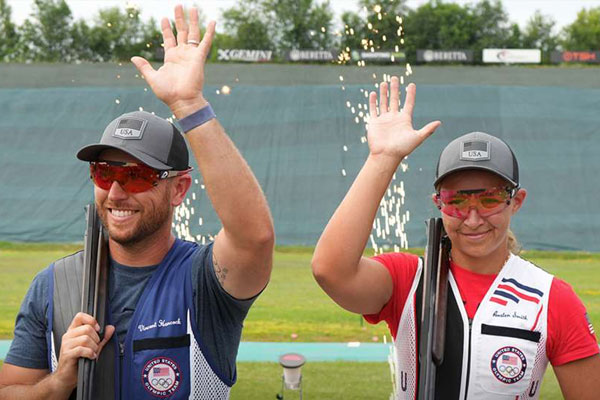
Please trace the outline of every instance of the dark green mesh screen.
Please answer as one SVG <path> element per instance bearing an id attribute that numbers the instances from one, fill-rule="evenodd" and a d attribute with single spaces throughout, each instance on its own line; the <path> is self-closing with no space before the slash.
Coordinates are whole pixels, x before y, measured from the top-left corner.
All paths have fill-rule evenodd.
<path id="1" fill-rule="evenodd" d="M 512 222 L 515 233 L 526 248 L 577 249 L 600 251 L 600 217 L 596 205 L 600 196 L 599 182 L 600 168 L 600 79 L 595 68 L 446 67 L 416 67 L 410 79 L 418 84 L 415 124 L 419 126 L 435 118 L 443 121 L 442 127 L 408 159 L 409 171 L 397 173 L 404 183 L 410 220 L 405 226 L 410 246 L 424 246 L 424 220 L 438 212 L 429 201 L 434 170 L 439 152 L 452 138 L 477 129 L 499 136 L 511 145 L 520 163 L 522 185 L 529 191 L 525 206 Z M 252 168 L 267 195 L 274 216 L 278 243 L 313 245 L 367 156 L 367 146 L 360 140 L 365 127 L 356 123 L 345 102 L 364 103 L 363 89 L 372 89 L 373 72 L 379 80 L 382 74 L 404 73 L 400 68 L 363 69 L 331 66 L 209 65 L 207 94 L 220 120 Z M 83 206 L 92 199 L 93 191 L 85 164 L 75 159 L 77 149 L 98 140 L 105 126 L 119 114 L 141 108 L 169 118 L 169 110 L 155 98 L 130 66 L 106 65 L 18 65 L 0 64 L 0 170 L 0 240 L 33 241 L 81 241 L 83 233 Z M 216 233 L 219 223 L 202 188 L 194 184 L 195 200 L 190 199 L 196 211 L 189 222 L 194 234 Z M 233 89 L 229 96 L 215 94 L 224 83 Z M 193 177 L 200 179 L 197 169 Z"/>

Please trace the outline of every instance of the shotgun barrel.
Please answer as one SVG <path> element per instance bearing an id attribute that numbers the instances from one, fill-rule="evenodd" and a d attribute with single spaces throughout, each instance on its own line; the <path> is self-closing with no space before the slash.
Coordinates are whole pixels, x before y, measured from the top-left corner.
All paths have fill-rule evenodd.
<path id="1" fill-rule="evenodd" d="M 108 272 L 108 246 L 104 229 L 97 214 L 95 204 L 89 204 L 86 208 L 86 229 L 84 241 L 84 262 L 81 311 L 95 317 L 101 329 L 99 333 L 100 338 L 103 338 L 106 321 L 107 288 Z M 80 358 L 78 364 L 78 378 L 76 400 L 92 400 L 94 374 L 96 361 L 85 358 Z"/>
<path id="2" fill-rule="evenodd" d="M 446 311 L 448 291 L 448 277 L 450 242 L 445 234 L 441 218 L 431 218 L 426 222 L 428 239 L 425 252 L 424 267 L 422 276 L 423 282 L 422 312 L 420 318 L 419 346 L 418 353 L 419 358 L 418 389 L 418 400 L 434 400 L 435 394 L 436 368 L 441 365 L 443 361 L 446 323 Z"/>

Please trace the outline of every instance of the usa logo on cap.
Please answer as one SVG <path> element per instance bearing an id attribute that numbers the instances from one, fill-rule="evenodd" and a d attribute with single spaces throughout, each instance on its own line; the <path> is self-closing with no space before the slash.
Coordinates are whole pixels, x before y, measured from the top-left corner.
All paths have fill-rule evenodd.
<path id="1" fill-rule="evenodd" d="M 461 152 L 460 159 L 463 160 L 473 161 L 490 160 L 490 141 L 467 141 L 461 143 Z"/>
<path id="2" fill-rule="evenodd" d="M 112 136 L 124 139 L 141 139 L 146 125 L 147 121 L 139 119 L 129 118 L 124 118 L 119 121 L 115 130 Z"/>

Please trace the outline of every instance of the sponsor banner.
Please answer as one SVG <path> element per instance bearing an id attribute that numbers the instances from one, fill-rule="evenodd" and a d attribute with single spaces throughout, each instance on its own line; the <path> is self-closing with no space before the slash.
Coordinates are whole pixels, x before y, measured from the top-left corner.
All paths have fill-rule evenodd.
<path id="1" fill-rule="evenodd" d="M 363 61 L 384 62 L 402 62 L 406 60 L 406 56 L 405 52 L 383 51 L 376 51 L 356 50 L 352 50 L 351 56 L 354 61 L 365 60 Z"/>
<path id="2" fill-rule="evenodd" d="M 217 61 L 232 61 L 255 62 L 267 62 L 272 60 L 273 51 L 267 50 L 238 49 L 237 49 L 217 49 Z"/>
<path id="3" fill-rule="evenodd" d="M 540 63 L 541 61 L 541 50 L 537 49 L 483 49 L 483 63 L 490 63 Z"/>
<path id="4" fill-rule="evenodd" d="M 551 62 L 556 63 L 600 63 L 600 51 L 553 51 L 551 54 Z"/>
<path id="5" fill-rule="evenodd" d="M 454 62 L 471 63 L 474 61 L 473 52 L 472 50 L 437 50 L 421 49 L 417 51 L 417 62 Z"/>
<path id="6" fill-rule="evenodd" d="M 333 61 L 337 59 L 339 52 L 335 50 L 321 50 L 299 49 L 293 49 L 295 50 L 288 51 L 285 56 L 288 61 L 296 62 L 301 61 Z"/>

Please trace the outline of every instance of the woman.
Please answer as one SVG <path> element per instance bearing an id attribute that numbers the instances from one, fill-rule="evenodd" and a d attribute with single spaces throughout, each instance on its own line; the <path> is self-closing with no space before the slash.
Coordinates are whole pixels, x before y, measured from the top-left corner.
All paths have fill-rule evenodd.
<path id="1" fill-rule="evenodd" d="M 471 133 L 458 138 L 445 148 L 439 159 L 432 199 L 441 212 L 444 228 L 451 242 L 450 290 L 449 294 L 444 362 L 437 370 L 436 399 L 530 399 L 539 397 L 539 389 L 548 361 L 552 364 L 565 399 L 596 399 L 600 391 L 600 358 L 596 341 L 584 307 L 569 285 L 516 255 L 516 242 L 509 229 L 511 219 L 520 209 L 527 195 L 526 190 L 519 187 L 518 166 L 512 150 L 499 139 L 483 133 Z M 408 86 L 403 110 L 399 110 L 399 82 L 394 76 L 388 96 L 388 83 L 380 84 L 379 113 L 377 109 L 377 94 L 373 91 L 369 96 L 370 117 L 368 125 L 369 156 L 349 191 L 329 222 L 316 247 L 312 265 L 315 278 L 332 299 L 349 311 L 361 314 L 371 323 L 386 321 L 393 337 L 397 355 L 396 366 L 397 399 L 415 399 L 417 391 L 417 343 L 420 308 L 420 279 L 422 268 L 420 258 L 409 254 L 392 253 L 370 258 L 362 257 L 379 204 L 400 162 L 440 126 L 440 121 L 431 122 L 420 130 L 413 130 L 412 119 L 416 87 L 412 84 Z"/>

